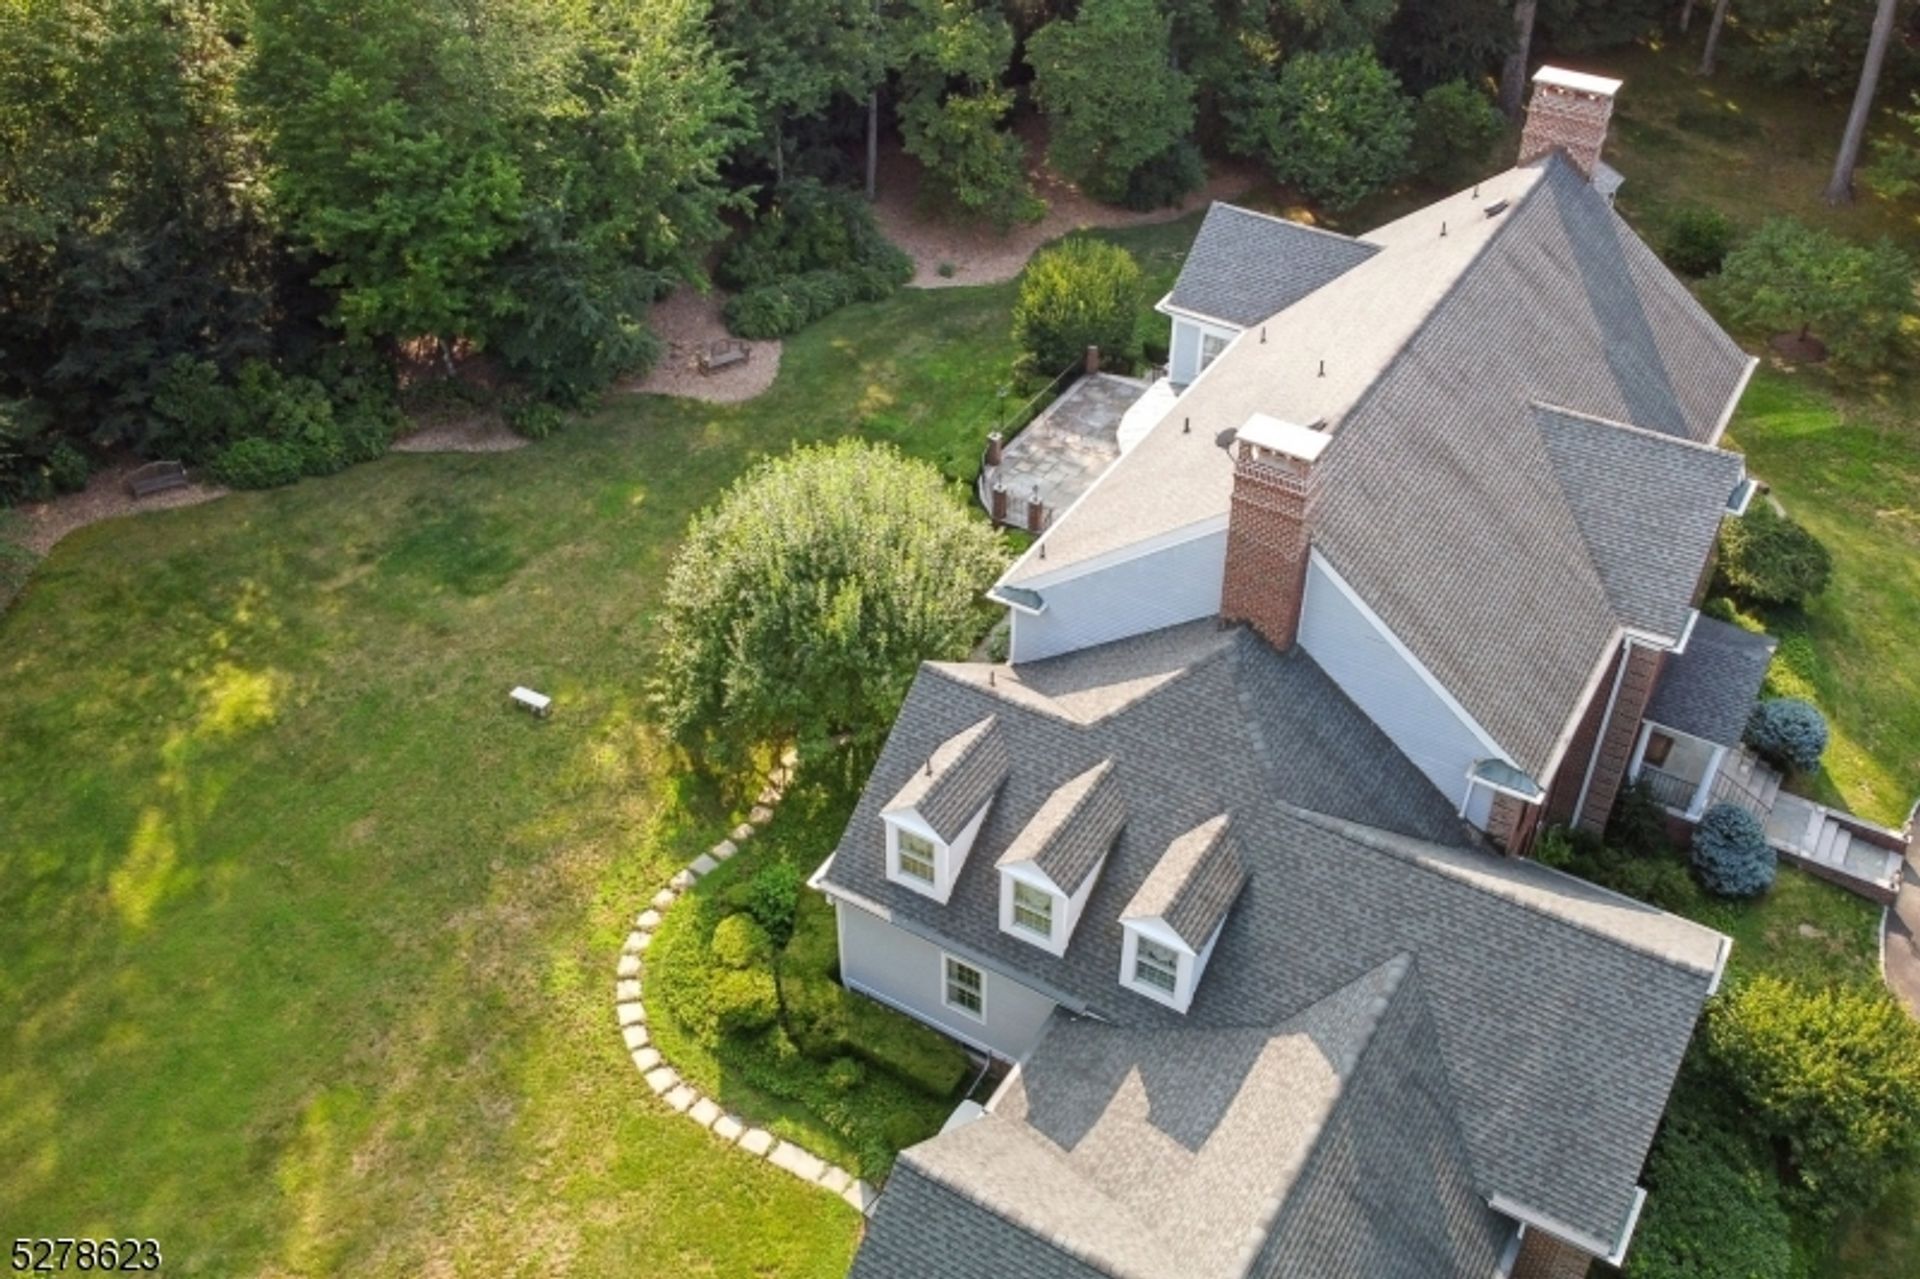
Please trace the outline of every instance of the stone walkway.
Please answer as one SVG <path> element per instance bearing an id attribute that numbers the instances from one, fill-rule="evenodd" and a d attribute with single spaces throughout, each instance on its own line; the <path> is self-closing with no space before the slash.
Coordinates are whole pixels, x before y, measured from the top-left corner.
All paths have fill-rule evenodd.
<path id="1" fill-rule="evenodd" d="M 994 483 L 1005 486 L 1007 499 L 1005 523 L 1028 528 L 1028 507 L 1036 501 L 1043 507 L 1048 524 L 1080 497 L 1119 456 L 1118 429 L 1127 409 L 1148 391 L 1149 382 L 1105 373 L 1082 377 L 1004 448 L 1000 465 L 988 468 L 982 479 L 982 499 L 992 512 L 991 495 Z"/>
<path id="2" fill-rule="evenodd" d="M 1910 848 L 1905 861 L 1902 888 L 1887 915 L 1883 937 L 1884 972 L 1888 984 L 1914 1017 L 1920 1020 L 1920 864 L 1916 864 L 1916 852 Z"/>
<path id="3" fill-rule="evenodd" d="M 739 825 L 724 839 L 676 873 L 636 918 L 617 965 L 614 1006 L 616 1021 L 629 1055 L 651 1091 L 676 1113 L 686 1116 L 722 1142 L 733 1145 L 839 1197 L 864 1215 L 871 1212 L 878 1193 L 869 1183 L 793 1143 L 785 1141 L 731 1113 L 683 1079 L 651 1042 L 643 1000 L 645 954 L 665 912 L 695 883 L 737 853 L 740 844 L 754 835 L 770 818 L 790 779 L 794 760 L 790 751 L 770 779 L 745 823 Z"/>

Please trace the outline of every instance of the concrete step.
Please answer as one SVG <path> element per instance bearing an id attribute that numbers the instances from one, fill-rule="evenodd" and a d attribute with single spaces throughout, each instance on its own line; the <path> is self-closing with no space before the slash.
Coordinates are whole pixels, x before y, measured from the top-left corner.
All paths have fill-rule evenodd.
<path id="1" fill-rule="evenodd" d="M 1817 836 L 1810 851 L 1813 859 L 1823 864 L 1833 865 L 1832 848 L 1839 833 L 1839 827 L 1829 819 L 1823 818 L 1820 823 Z"/>
<path id="2" fill-rule="evenodd" d="M 1851 833 L 1843 828 L 1836 827 L 1836 835 L 1830 851 L 1831 864 L 1837 868 L 1846 869 L 1848 864 L 1848 856 L 1853 837 Z"/>

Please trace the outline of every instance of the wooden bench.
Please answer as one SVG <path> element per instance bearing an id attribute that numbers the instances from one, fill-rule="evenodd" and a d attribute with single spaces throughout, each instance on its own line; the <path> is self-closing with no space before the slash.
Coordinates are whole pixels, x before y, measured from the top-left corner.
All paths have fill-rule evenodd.
<path id="1" fill-rule="evenodd" d="M 139 499 L 158 493 L 188 486 L 189 480 L 184 465 L 177 461 L 155 461 L 140 466 L 127 477 L 127 488 L 132 498 Z"/>
<path id="2" fill-rule="evenodd" d="M 744 341 L 736 339 L 720 339 L 711 344 L 699 354 L 699 365 L 701 373 L 709 375 L 734 365 L 749 363 L 751 356 L 751 346 Z"/>
<path id="3" fill-rule="evenodd" d="M 510 697 L 515 704 L 524 708 L 538 718 L 545 718 L 550 714 L 551 698 L 523 686 L 517 686 L 511 690 Z"/>

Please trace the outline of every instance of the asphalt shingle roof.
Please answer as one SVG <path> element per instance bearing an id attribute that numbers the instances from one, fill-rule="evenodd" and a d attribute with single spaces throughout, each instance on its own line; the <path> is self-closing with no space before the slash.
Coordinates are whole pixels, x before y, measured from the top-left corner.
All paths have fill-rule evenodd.
<path id="1" fill-rule="evenodd" d="M 1535 406 L 1535 418 L 1552 467 L 1599 579 L 1621 624 L 1678 641 L 1687 625 L 1692 597 L 1713 548 L 1727 502 L 1745 472 L 1741 456 L 1672 436 L 1546 406 Z"/>
<path id="2" fill-rule="evenodd" d="M 1299 649 L 1279 655 L 1242 628 L 1220 632 L 1205 623 L 1019 668 L 929 664 L 919 674 L 823 880 L 823 886 L 960 955 L 1116 1025 L 1152 1029 L 1276 1026 L 1402 952 L 1416 961 L 1477 1191 L 1500 1194 L 1600 1240 L 1618 1237 L 1633 1203 L 1635 1181 L 1720 955 L 1719 935 L 1561 874 L 1469 846 L 1451 807 Z M 1120 987 L 1121 915 L 1175 838 L 1228 811 L 1248 874 L 1185 1016 Z M 996 857 L 1061 783 L 1111 758 L 1129 813 L 1064 956 L 1051 956 L 999 931 Z M 946 907 L 887 881 L 880 807 L 935 746 L 990 715 L 1005 733 L 1011 766 Z M 1125 693 L 1103 700 L 1096 687 L 1109 676 Z"/>
<path id="3" fill-rule="evenodd" d="M 1776 646 L 1776 640 L 1703 615 L 1697 620 L 1684 652 L 1667 656 L 1645 717 L 1668 727 L 1719 744 L 1733 746 L 1741 742 Z"/>
<path id="4" fill-rule="evenodd" d="M 1351 238 L 1216 201 L 1208 211 L 1168 300 L 1170 305 L 1244 328 L 1270 317 L 1378 252 L 1377 247 Z"/>
<path id="5" fill-rule="evenodd" d="M 1126 816 L 1125 803 L 1109 759 L 1067 781 L 1054 791 L 997 860 L 1001 866 L 1030 862 L 1046 874 L 1059 889 L 1071 897 L 1105 857 Z"/>
<path id="6" fill-rule="evenodd" d="M 993 794 L 1007 774 L 1009 761 L 1005 743 L 994 718 L 990 715 L 940 743 L 926 755 L 924 764 L 902 783 L 887 806 L 888 811 L 913 809 L 946 841 L 954 840 Z"/>
<path id="7" fill-rule="evenodd" d="M 1174 838 L 1122 912 L 1125 919 L 1160 918 L 1197 954 L 1228 913 L 1245 882 L 1246 871 L 1231 830 L 1229 816 L 1222 814 Z"/>

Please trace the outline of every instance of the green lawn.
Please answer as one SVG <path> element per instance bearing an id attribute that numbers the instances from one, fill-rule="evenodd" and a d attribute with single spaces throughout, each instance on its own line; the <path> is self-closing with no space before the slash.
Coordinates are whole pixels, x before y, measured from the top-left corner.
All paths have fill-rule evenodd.
<path id="1" fill-rule="evenodd" d="M 611 1018 L 612 969 L 633 911 L 734 816 L 720 795 L 681 776 L 649 722 L 643 695 L 659 584 L 685 520 L 757 456 L 853 430 L 891 441 L 970 479 L 1008 359 L 1011 286 L 915 293 L 841 313 L 789 342 L 775 390 L 740 407 L 627 397 L 546 442 L 506 456 L 392 457 L 333 478 L 83 531 L 57 547 L 0 628 L 0 1205 L 9 1235 L 154 1235 L 180 1274 L 841 1274 L 857 1236 L 851 1209 L 719 1144 L 653 1102 L 627 1060 Z M 556 695 L 550 722 L 513 713 L 504 692 L 521 681 Z"/>

